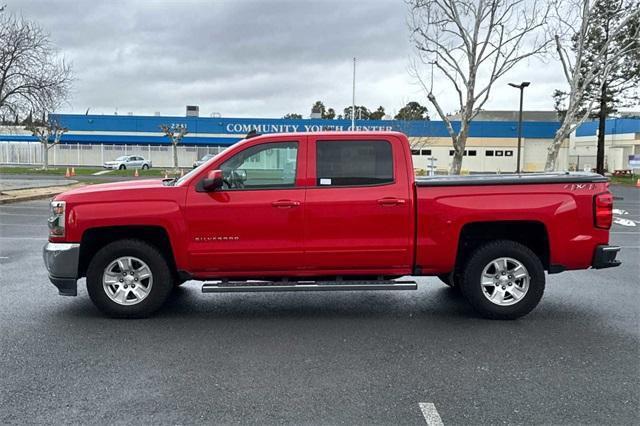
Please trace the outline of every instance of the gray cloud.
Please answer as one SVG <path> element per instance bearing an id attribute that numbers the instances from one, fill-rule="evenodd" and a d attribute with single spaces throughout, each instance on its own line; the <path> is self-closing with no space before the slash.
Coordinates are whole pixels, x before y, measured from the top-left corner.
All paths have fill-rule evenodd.
<path id="1" fill-rule="evenodd" d="M 111 113 L 117 108 L 119 112 L 182 114 L 187 103 L 201 105 L 201 114 L 219 112 L 226 116 L 250 116 L 279 117 L 291 111 L 308 115 L 312 103 L 319 99 L 340 111 L 351 102 L 351 57 L 358 57 L 357 84 L 357 103 L 374 108 L 381 104 L 391 113 L 410 99 L 426 103 L 425 96 L 407 72 L 411 49 L 406 21 L 406 6 L 402 0 L 347 1 L 112 1 L 21 0 L 15 3 L 9 0 L 8 8 L 38 22 L 47 29 L 65 57 L 73 62 L 76 78 L 72 99 L 64 111 L 80 112 L 89 107 L 96 113 Z M 558 70 L 548 66 L 541 72 L 539 63 L 535 61 L 520 67 L 509 75 L 510 80 L 531 80 L 538 88 L 527 95 L 529 109 L 550 109 L 552 105 L 550 94 L 554 87 L 561 87 Z M 511 109 L 517 105 L 517 93 L 508 88 L 497 87 L 488 108 Z M 443 80 L 440 92 L 444 98 L 450 89 Z M 444 102 L 447 109 L 452 112 L 456 106 L 450 102 Z"/>

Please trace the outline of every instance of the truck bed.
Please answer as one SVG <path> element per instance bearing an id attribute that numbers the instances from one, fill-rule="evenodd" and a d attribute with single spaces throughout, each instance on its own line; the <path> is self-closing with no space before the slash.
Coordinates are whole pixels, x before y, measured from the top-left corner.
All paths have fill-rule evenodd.
<path id="1" fill-rule="evenodd" d="M 459 243 L 470 231 L 474 240 L 494 239 L 541 238 L 539 244 L 549 251 L 548 266 L 549 270 L 585 269 L 591 265 L 596 247 L 608 243 L 609 230 L 594 228 L 593 207 L 594 195 L 606 192 L 608 179 L 596 173 L 575 172 L 571 173 L 546 173 L 420 177 L 415 182 L 416 204 L 416 264 L 423 273 L 440 273 L 452 269 L 460 248 Z M 516 227 L 515 223 L 524 225 L 526 230 Z M 476 189 L 469 190 L 470 185 Z"/>
<path id="2" fill-rule="evenodd" d="M 539 184 L 560 183 L 585 183 L 608 182 L 607 178 L 599 174 L 586 172 L 551 172 L 547 173 L 505 174 L 482 174 L 462 176 L 454 175 L 416 177 L 415 185 L 419 187 L 442 186 L 464 186 L 487 185 Z"/>

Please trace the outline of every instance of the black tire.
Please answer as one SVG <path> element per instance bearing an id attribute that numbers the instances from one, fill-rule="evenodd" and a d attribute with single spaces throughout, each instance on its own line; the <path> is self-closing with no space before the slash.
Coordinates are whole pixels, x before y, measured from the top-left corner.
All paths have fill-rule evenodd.
<path id="1" fill-rule="evenodd" d="M 165 258 L 155 247 L 143 241 L 134 239 L 127 239 L 113 242 L 100 249 L 93 257 L 88 267 L 86 281 L 88 294 L 95 305 L 106 315 L 116 318 L 141 318 L 149 316 L 160 308 L 165 302 L 173 287 L 173 277 Z M 153 283 L 150 291 L 146 297 L 136 304 L 127 306 L 119 304 L 110 299 L 103 288 L 102 277 L 105 269 L 112 261 L 123 256 L 133 256 L 145 262 L 153 274 Z"/>
<path id="2" fill-rule="evenodd" d="M 494 319 L 516 319 L 529 313 L 537 306 L 543 295 L 545 286 L 545 275 L 543 266 L 538 256 L 527 247 L 519 243 L 508 240 L 498 240 L 484 245 L 476 249 L 468 259 L 464 266 L 460 283 L 462 293 L 476 311 L 485 318 Z M 509 306 L 502 306 L 492 302 L 483 294 L 481 279 L 484 268 L 494 260 L 502 257 L 506 257 L 514 259 L 524 265 L 529 275 L 529 287 L 525 295 L 517 302 Z"/>
<path id="3" fill-rule="evenodd" d="M 142 170 L 146 170 L 150 168 L 149 167 L 147 164 L 143 164 L 142 166 Z"/>
<path id="4" fill-rule="evenodd" d="M 119 167 L 119 170 L 125 170 L 126 168 L 127 167 L 123 164 L 122 163 Z"/>

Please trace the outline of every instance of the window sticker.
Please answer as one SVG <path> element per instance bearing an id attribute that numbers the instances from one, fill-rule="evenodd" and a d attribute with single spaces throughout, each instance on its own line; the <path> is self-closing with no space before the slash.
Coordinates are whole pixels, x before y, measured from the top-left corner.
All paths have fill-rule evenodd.
<path id="1" fill-rule="evenodd" d="M 320 185 L 330 185 L 332 184 L 332 180 L 329 178 L 321 178 L 320 181 Z"/>

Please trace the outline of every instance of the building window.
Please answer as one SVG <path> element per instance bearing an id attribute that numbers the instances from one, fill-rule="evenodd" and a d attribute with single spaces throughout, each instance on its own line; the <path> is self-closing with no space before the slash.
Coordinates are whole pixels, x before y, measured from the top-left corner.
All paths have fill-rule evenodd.
<path id="1" fill-rule="evenodd" d="M 353 186 L 386 184 L 393 182 L 393 159 L 391 145 L 388 141 L 318 141 L 316 144 L 317 180 L 316 184 L 322 187 L 327 186 Z"/>
<path id="2" fill-rule="evenodd" d="M 477 151 L 475 150 L 469 150 L 468 155 L 471 156 L 475 156 L 477 155 Z"/>
<path id="3" fill-rule="evenodd" d="M 503 156 L 503 151 L 501 150 L 496 150 L 495 152 L 495 156 Z"/>
<path id="4" fill-rule="evenodd" d="M 492 156 L 490 157 L 494 156 L 494 151 L 492 150 L 489 150 L 485 151 L 485 156 Z"/>
<path id="5" fill-rule="evenodd" d="M 508 150 L 506 151 L 505 152 L 505 156 L 509 157 L 513 156 L 513 152 L 512 150 Z"/>
<path id="6" fill-rule="evenodd" d="M 449 152 L 449 156 L 453 156 L 454 154 L 454 150 L 450 150 Z"/>
<path id="7" fill-rule="evenodd" d="M 411 152 L 413 156 L 417 156 L 420 155 L 420 150 L 416 149 L 412 149 Z"/>
<path id="8" fill-rule="evenodd" d="M 432 153 L 431 149 L 423 149 L 421 153 L 421 155 L 425 155 L 429 156 L 433 154 Z"/>

